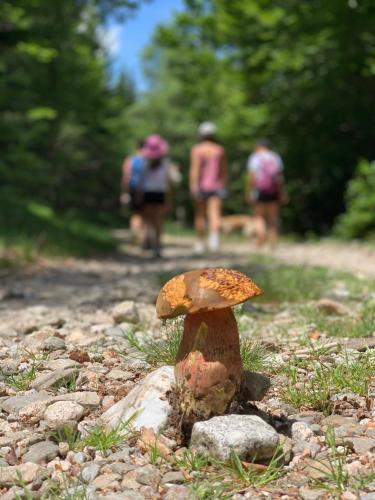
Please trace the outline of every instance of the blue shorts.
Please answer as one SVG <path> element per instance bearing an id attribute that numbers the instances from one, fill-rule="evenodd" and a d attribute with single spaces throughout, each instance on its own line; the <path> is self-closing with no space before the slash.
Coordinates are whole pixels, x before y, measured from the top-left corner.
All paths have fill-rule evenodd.
<path id="1" fill-rule="evenodd" d="M 211 197 L 218 197 L 223 199 L 226 195 L 226 191 L 223 189 L 219 189 L 221 190 L 211 191 L 199 191 L 198 200 L 203 201 L 201 200 L 206 200 Z"/>

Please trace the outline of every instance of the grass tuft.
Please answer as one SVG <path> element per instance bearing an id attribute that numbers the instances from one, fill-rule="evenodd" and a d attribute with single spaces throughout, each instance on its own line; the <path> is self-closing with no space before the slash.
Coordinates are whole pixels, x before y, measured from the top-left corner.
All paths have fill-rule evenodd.
<path id="1" fill-rule="evenodd" d="M 322 411 L 326 414 L 330 414 L 333 407 L 332 396 L 343 391 L 349 391 L 364 397 L 368 397 L 369 386 L 372 378 L 375 374 L 375 356 L 370 352 L 359 355 L 357 359 L 353 361 L 348 360 L 335 366 L 327 366 L 318 362 L 310 363 L 306 360 L 299 361 L 295 358 L 291 359 L 288 364 L 282 369 L 288 378 L 288 383 L 286 387 L 281 389 L 281 397 L 287 403 L 299 408 L 308 408 L 313 410 Z M 303 372 L 310 371 L 308 378 L 304 372 L 301 376 L 301 367 Z"/>
<path id="2" fill-rule="evenodd" d="M 155 367 L 167 365 L 174 365 L 178 350 L 181 341 L 183 329 L 183 321 L 181 318 L 177 318 L 169 321 L 166 325 L 166 335 L 164 339 L 157 339 L 147 338 L 143 340 L 138 339 L 134 332 L 128 332 L 124 334 L 125 338 L 129 344 L 132 350 L 130 354 L 149 363 L 151 366 Z"/>

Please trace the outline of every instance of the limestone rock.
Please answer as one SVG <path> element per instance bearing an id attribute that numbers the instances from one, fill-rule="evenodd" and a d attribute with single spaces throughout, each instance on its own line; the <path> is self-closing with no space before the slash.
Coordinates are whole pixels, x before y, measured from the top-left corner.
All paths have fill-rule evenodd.
<path id="1" fill-rule="evenodd" d="M 262 400 L 265 395 L 270 387 L 270 382 L 269 378 L 259 373 L 244 370 L 240 393 L 249 401 L 258 401 Z"/>
<path id="2" fill-rule="evenodd" d="M 139 323 L 140 320 L 138 310 L 135 302 L 131 301 L 125 301 L 118 304 L 114 307 L 112 311 L 112 315 L 114 320 L 117 324 L 124 322 L 135 324 Z"/>
<path id="3" fill-rule="evenodd" d="M 166 397 L 167 392 L 171 390 L 172 385 L 175 381 L 174 374 L 174 368 L 170 366 L 164 366 L 150 373 L 127 394 L 127 396 L 108 409 L 101 417 L 103 423 L 111 427 L 115 427 L 119 424 L 129 419 L 132 415 L 137 414 L 131 422 L 135 429 L 139 430 L 143 427 L 151 427 L 156 433 L 166 424 L 172 409 L 169 402 Z"/>
<path id="4" fill-rule="evenodd" d="M 28 451 L 23 457 L 23 462 L 31 462 L 36 463 L 47 462 L 55 458 L 58 454 L 59 448 L 57 444 L 51 441 L 42 441 L 32 445 Z"/>
<path id="5" fill-rule="evenodd" d="M 49 406 L 46 411 L 44 417 L 47 422 L 48 426 L 53 429 L 58 429 L 66 425 L 71 425 L 76 426 L 77 422 L 82 418 L 84 412 L 84 408 L 76 402 L 72 401 L 59 401 Z"/>
<path id="6" fill-rule="evenodd" d="M 38 475 L 41 470 L 40 466 L 36 464 L 30 462 L 14 466 L 0 467 L 0 486 L 11 486 L 15 484 L 19 479 L 20 476 L 27 485 L 36 479 Z"/>
<path id="7" fill-rule="evenodd" d="M 78 368 L 72 368 L 65 370 L 58 370 L 41 374 L 32 382 L 31 387 L 37 390 L 47 389 L 53 386 L 58 383 L 62 383 L 64 380 L 68 380 L 77 375 L 78 375 Z"/>
<path id="8" fill-rule="evenodd" d="M 53 397 L 52 401 L 56 402 L 57 401 L 73 401 L 81 405 L 86 408 L 94 409 L 100 405 L 101 399 L 99 395 L 95 392 L 91 391 L 83 392 L 73 392 L 65 394 L 61 394 Z"/>
<path id="9" fill-rule="evenodd" d="M 193 427 L 191 439 L 191 446 L 199 452 L 210 455 L 219 460 L 227 460 L 230 456 L 230 450 L 233 449 L 242 460 L 265 459 L 272 457 L 277 447 L 279 440 L 278 434 L 270 425 L 263 421 L 260 417 L 252 415 L 231 415 L 214 417 L 207 421 L 200 422 L 196 422 Z"/>
<path id="10" fill-rule="evenodd" d="M 38 401 L 46 401 L 50 399 L 50 395 L 44 391 L 37 392 L 33 390 L 26 394 L 19 396 L 15 396 L 7 398 L 0 402 L 0 408 L 6 412 L 10 414 L 18 414 L 22 409 L 26 407 L 31 403 Z"/>

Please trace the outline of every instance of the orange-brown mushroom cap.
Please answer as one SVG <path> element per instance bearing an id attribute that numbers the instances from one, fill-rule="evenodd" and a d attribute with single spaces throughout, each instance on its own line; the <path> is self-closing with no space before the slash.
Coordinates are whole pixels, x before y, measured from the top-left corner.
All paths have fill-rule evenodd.
<path id="1" fill-rule="evenodd" d="M 184 273 L 173 278 L 164 285 L 159 294 L 156 305 L 156 311 L 159 318 L 166 319 L 189 313 L 195 313 L 230 307 L 243 302 L 255 296 L 259 295 L 263 292 L 252 280 L 242 273 L 238 271 L 222 268 L 208 268 L 201 270 L 195 270 Z"/>

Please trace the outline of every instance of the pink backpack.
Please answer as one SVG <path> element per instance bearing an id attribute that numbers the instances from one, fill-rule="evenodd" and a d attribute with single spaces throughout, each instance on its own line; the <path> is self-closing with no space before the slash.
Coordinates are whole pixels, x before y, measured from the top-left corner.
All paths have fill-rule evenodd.
<path id="1" fill-rule="evenodd" d="M 276 157 L 272 155 L 268 155 L 266 156 L 262 156 L 260 160 L 260 167 L 257 173 L 255 182 L 255 186 L 257 190 L 265 194 L 274 195 L 278 193 L 280 185 L 279 179 L 280 167 Z"/>

